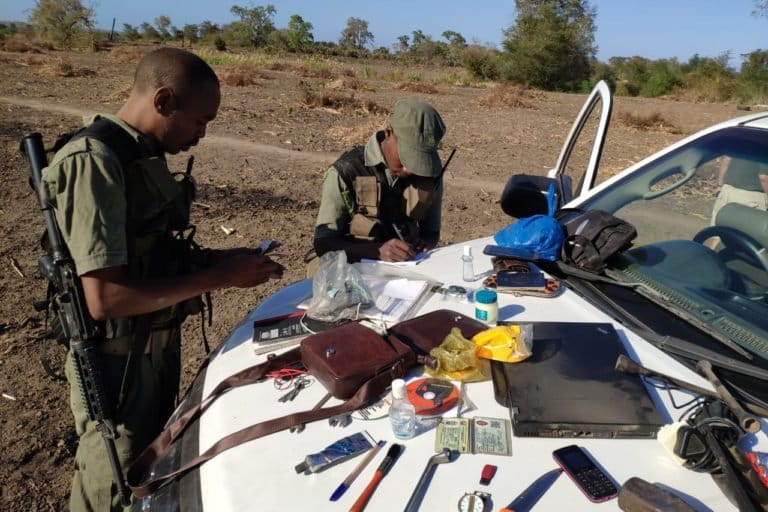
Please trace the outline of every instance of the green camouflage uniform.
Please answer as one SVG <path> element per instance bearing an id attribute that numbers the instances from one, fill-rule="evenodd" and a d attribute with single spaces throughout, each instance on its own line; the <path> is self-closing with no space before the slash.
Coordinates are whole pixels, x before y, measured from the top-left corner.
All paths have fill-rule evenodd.
<path id="1" fill-rule="evenodd" d="M 343 236 L 349 234 L 349 227 L 351 220 L 350 212 L 344 202 L 343 195 L 347 190 L 347 186 L 339 177 L 337 169 L 332 166 L 326 171 L 322 189 L 322 196 L 315 226 L 315 238 Z M 421 238 L 438 240 L 441 227 L 441 210 L 443 191 L 443 185 L 441 181 L 430 206 L 424 218 L 419 221 L 419 229 Z M 364 149 L 365 166 L 374 166 L 386 163 L 379 144 L 383 132 L 377 132 L 370 137 Z M 388 183 L 392 186 L 394 179 L 388 167 L 385 172 Z"/>
<path id="2" fill-rule="evenodd" d="M 106 267 L 124 266 L 130 280 L 141 280 L 180 274 L 180 263 L 175 260 L 170 231 L 188 226 L 190 198 L 184 198 L 184 191 L 169 172 L 162 150 L 115 116 L 101 115 L 91 119 L 86 124 L 103 117 L 117 124 L 137 142 L 142 155 L 123 169 L 114 152 L 99 140 L 85 136 L 72 141 L 59 150 L 43 173 L 42 192 L 54 208 L 62 236 L 70 251 L 79 275 Z M 123 470 L 157 435 L 173 410 L 178 389 L 180 370 L 180 324 L 184 317 L 178 305 L 152 314 L 132 318 L 107 320 L 104 327 L 106 339 L 100 342 L 102 375 L 109 397 L 116 403 L 128 350 L 140 318 L 147 327 L 140 329 L 148 339 L 147 348 L 129 378 L 129 385 L 115 419 L 119 436 L 116 447 Z M 70 402 L 79 439 L 70 504 L 72 511 L 122 510 L 101 434 L 87 416 L 87 411 L 74 376 L 71 357 L 67 361 L 66 372 L 70 385 Z"/>

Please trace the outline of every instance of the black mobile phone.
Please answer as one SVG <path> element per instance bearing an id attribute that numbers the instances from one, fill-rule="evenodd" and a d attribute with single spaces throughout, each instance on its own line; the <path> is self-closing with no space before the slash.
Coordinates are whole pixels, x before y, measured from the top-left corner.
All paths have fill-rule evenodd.
<path id="1" fill-rule="evenodd" d="M 536 289 L 544 289 L 547 284 L 547 280 L 544 274 L 540 271 L 534 272 L 514 272 L 502 271 L 497 273 L 497 289 L 519 289 L 523 290 Z"/>
<path id="2" fill-rule="evenodd" d="M 618 490 L 612 481 L 593 461 L 582 448 L 575 445 L 570 445 L 554 451 L 552 455 L 556 462 L 577 485 L 591 502 L 604 502 L 617 496 Z"/>
<path id="3" fill-rule="evenodd" d="M 524 248 L 516 248 L 493 245 L 486 245 L 483 251 L 483 254 L 505 258 L 510 258 L 526 260 L 540 260 L 538 251 Z"/>

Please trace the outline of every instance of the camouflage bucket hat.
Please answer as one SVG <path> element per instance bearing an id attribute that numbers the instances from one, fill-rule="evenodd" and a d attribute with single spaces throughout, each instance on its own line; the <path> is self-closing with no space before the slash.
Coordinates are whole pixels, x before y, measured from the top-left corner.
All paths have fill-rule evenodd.
<path id="1" fill-rule="evenodd" d="M 398 154 L 403 165 L 416 176 L 435 177 L 439 176 L 442 166 L 437 150 L 438 145 L 446 130 L 445 124 L 436 110 L 426 102 L 414 99 L 401 99 L 395 105 L 391 121 L 392 128 L 398 140 Z"/>

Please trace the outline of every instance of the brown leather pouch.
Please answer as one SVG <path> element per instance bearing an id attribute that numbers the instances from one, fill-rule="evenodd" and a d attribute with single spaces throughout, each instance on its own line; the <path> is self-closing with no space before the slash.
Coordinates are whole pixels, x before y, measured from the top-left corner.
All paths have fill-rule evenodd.
<path id="1" fill-rule="evenodd" d="M 406 345 L 396 339 L 383 337 L 371 329 L 355 322 L 345 324 L 323 332 L 312 335 L 304 339 L 301 344 L 301 360 L 305 367 L 336 398 L 347 399 L 354 395 L 363 384 L 374 376 L 387 372 L 392 373 L 392 379 L 401 377 L 407 369 L 416 364 L 416 354 Z"/>
<path id="2" fill-rule="evenodd" d="M 428 354 L 431 349 L 439 346 L 454 327 L 459 328 L 465 338 L 470 339 L 476 334 L 489 328 L 486 324 L 457 312 L 449 310 L 437 310 L 400 323 L 390 328 L 389 333 L 390 338 L 396 338 L 409 347 L 418 355 Z"/>
<path id="3" fill-rule="evenodd" d="M 390 328 L 388 336 L 382 337 L 373 330 L 358 323 L 348 323 L 305 338 L 301 344 L 301 360 L 309 372 L 336 398 L 346 399 L 354 395 L 363 383 L 375 376 L 389 371 L 392 379 L 402 377 L 407 370 L 419 362 L 419 356 L 427 356 L 431 349 L 441 344 L 453 327 L 458 327 L 466 338 L 471 338 L 475 334 L 488 328 L 485 324 L 456 312 L 448 310 L 438 310 L 400 323 Z"/>

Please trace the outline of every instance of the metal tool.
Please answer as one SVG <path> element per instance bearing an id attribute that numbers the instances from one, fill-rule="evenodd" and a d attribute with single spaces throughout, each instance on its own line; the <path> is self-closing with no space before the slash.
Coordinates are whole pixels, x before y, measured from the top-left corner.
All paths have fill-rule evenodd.
<path id="1" fill-rule="evenodd" d="M 312 410 L 316 410 L 321 408 L 330 399 L 332 395 L 330 393 L 326 393 L 313 407 Z M 290 427 L 289 431 L 293 433 L 301 433 L 305 428 L 305 424 L 301 423 Z"/>
<path id="2" fill-rule="evenodd" d="M 329 425 L 335 427 L 345 427 L 349 425 L 352 421 L 352 417 L 350 413 L 343 413 L 332 417 L 328 419 Z"/>
<path id="3" fill-rule="evenodd" d="M 282 403 L 294 400 L 299 393 L 305 388 L 309 386 L 312 382 L 308 379 L 302 378 L 300 377 L 295 381 L 293 389 L 292 389 L 283 395 L 277 400 Z"/>
<path id="4" fill-rule="evenodd" d="M 409 500 L 403 512 L 414 512 L 418 511 L 427 489 L 428 488 L 437 465 L 455 461 L 458 457 L 458 452 L 445 448 L 441 452 L 434 455 L 430 458 L 422 474 L 420 479 Z"/>
<path id="5" fill-rule="evenodd" d="M 704 359 L 698 361 L 696 367 L 697 371 L 705 377 L 714 387 L 721 400 L 726 404 L 733 414 L 737 417 L 739 424 L 745 431 L 753 433 L 760 431 L 761 427 L 760 422 L 756 417 L 747 413 L 741 405 L 722 383 L 715 373 L 710 361 Z"/>
<path id="6" fill-rule="evenodd" d="M 499 512 L 525 512 L 530 511 L 539 500 L 557 479 L 563 471 L 560 467 L 547 472 L 540 476 L 508 505 Z"/>

